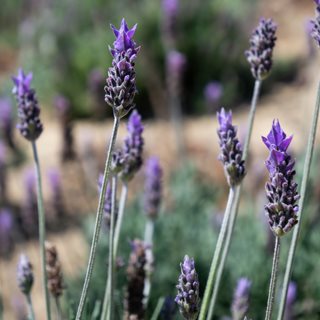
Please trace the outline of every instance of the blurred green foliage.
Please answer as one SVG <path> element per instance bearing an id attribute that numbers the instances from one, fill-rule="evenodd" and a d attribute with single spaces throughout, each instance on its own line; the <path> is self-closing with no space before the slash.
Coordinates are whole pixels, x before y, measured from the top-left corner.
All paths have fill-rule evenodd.
<path id="1" fill-rule="evenodd" d="M 156 223 L 154 244 L 155 268 L 152 280 L 152 289 L 147 319 L 151 315 L 160 297 L 169 296 L 175 297 L 176 291 L 175 287 L 179 273 L 179 265 L 185 254 L 194 257 L 200 280 L 201 297 L 205 288 L 206 278 L 213 253 L 218 230 L 214 223 L 217 203 L 225 196 L 220 187 L 206 181 L 192 164 L 188 164 L 177 171 L 172 177 L 169 192 L 170 202 L 160 216 Z M 267 298 L 268 288 L 272 262 L 273 238 L 263 214 L 264 201 L 256 204 L 250 195 L 243 194 L 243 199 L 219 295 L 216 313 L 218 317 L 229 316 L 233 293 L 237 280 L 241 277 L 246 277 L 253 281 L 249 317 L 255 319 L 263 319 Z M 320 280 L 317 274 L 320 248 L 320 235 L 318 231 L 320 226 L 319 206 L 318 202 L 320 188 L 317 170 L 317 155 L 312 169 L 311 180 L 309 184 L 302 230 L 294 265 L 293 280 L 297 283 L 298 297 L 295 306 L 294 313 L 298 319 L 307 319 L 314 320 L 319 319 L 320 303 Z M 143 237 L 145 220 L 141 204 L 141 194 L 127 207 L 121 238 L 120 253 L 127 263 L 130 250 L 129 240 Z M 87 310 L 89 319 L 98 300 L 103 297 L 107 271 L 106 261 L 108 249 L 107 230 L 101 234 L 101 243 L 94 273 Z M 117 291 L 117 312 L 121 315 L 126 282 L 124 267 L 118 272 Z M 279 295 L 289 246 L 292 234 L 282 238 L 278 295 Z M 80 292 L 83 278 L 72 280 L 69 286 L 70 294 L 77 303 Z M 89 223 L 85 223 L 85 231 L 90 242 L 92 232 L 93 218 Z M 301 174 L 303 161 L 299 161 L 298 170 L 298 180 L 301 180 Z M 181 319 L 177 313 L 176 319 Z"/>
<path id="2" fill-rule="evenodd" d="M 108 47 L 113 41 L 113 36 L 108 23 L 119 25 L 121 18 L 125 17 L 130 25 L 139 22 L 135 41 L 143 47 L 137 63 L 137 83 L 139 91 L 136 102 L 144 117 L 154 115 L 151 96 L 156 92 L 163 92 L 165 83 L 164 48 L 161 32 L 161 23 L 162 19 L 161 0 L 124 0 L 120 1 L 84 0 L 44 1 L 30 0 L 26 2 L 15 0 L 6 2 L 0 13 L 1 21 L 5 28 L 0 41 L 5 41 L 6 35 L 10 35 L 10 42 L 19 44 L 20 63 L 27 71 L 32 70 L 35 76 L 35 86 L 43 104 L 51 104 L 54 95 L 63 94 L 71 100 L 75 116 L 79 117 L 91 115 L 96 103 L 101 110 L 109 110 L 104 101 L 103 85 L 99 90 L 98 97 L 93 97 L 88 87 L 89 76 L 92 69 L 99 69 L 104 78 L 111 63 Z M 231 107 L 244 99 L 249 99 L 252 90 L 253 80 L 243 53 L 248 46 L 248 40 L 251 30 L 258 22 L 251 18 L 249 23 L 247 17 L 254 15 L 256 1 L 208 0 L 191 2 L 181 0 L 178 21 L 177 48 L 187 56 L 187 66 L 183 83 L 184 87 L 182 100 L 185 113 L 201 114 L 205 109 L 203 90 L 206 84 L 212 80 L 222 82 L 224 93 L 221 103 Z M 286 70 L 290 70 L 291 78 L 294 63 L 290 62 L 279 63 L 280 73 L 275 71 L 270 83 L 275 80 L 285 78 Z M 161 108 L 167 108 L 164 98 Z"/>

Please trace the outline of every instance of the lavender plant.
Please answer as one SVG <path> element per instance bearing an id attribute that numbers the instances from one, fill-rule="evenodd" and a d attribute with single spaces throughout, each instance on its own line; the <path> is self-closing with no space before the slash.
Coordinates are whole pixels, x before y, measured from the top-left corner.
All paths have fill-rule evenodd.
<path id="1" fill-rule="evenodd" d="M 55 169 L 52 169 L 48 171 L 48 179 L 51 191 L 51 207 L 53 208 L 55 216 L 59 218 L 63 217 L 65 213 L 65 207 L 63 198 L 63 194 L 61 177 L 59 171 Z"/>
<path id="2" fill-rule="evenodd" d="M 290 320 L 294 319 L 293 316 L 293 309 L 297 296 L 297 286 L 295 282 L 292 281 L 289 283 L 288 292 L 286 303 L 284 317 L 285 320 Z"/>
<path id="3" fill-rule="evenodd" d="M 222 84 L 216 81 L 211 81 L 205 86 L 204 91 L 204 95 L 208 111 L 212 112 L 212 111 L 216 110 L 218 102 L 219 102 L 223 93 L 223 89 Z"/>
<path id="4" fill-rule="evenodd" d="M 13 231 L 13 225 L 14 227 L 12 213 L 9 209 L 3 208 L 4 209 L 0 209 L 0 244 L 1 242 L 0 251 L 0 257 L 5 256 L 6 256 L 12 251 L 13 247 L 13 237 L 12 239 Z"/>
<path id="5" fill-rule="evenodd" d="M 105 101 L 112 107 L 114 116 L 114 123 L 106 161 L 96 218 L 94 231 L 87 270 L 78 308 L 76 318 L 78 320 L 82 318 L 83 311 L 92 274 L 101 225 L 102 216 L 103 216 L 106 187 L 110 172 L 111 158 L 115 143 L 120 120 L 123 117 L 134 107 L 134 97 L 136 93 L 135 72 L 135 60 L 140 48 L 136 46 L 133 37 L 136 30 L 136 25 L 131 29 L 129 29 L 125 20 L 123 18 L 119 30 L 112 26 L 111 27 L 116 38 L 112 48 L 108 48 L 113 58 L 112 65 L 108 71 L 108 76 L 106 80 L 105 93 Z"/>
<path id="6" fill-rule="evenodd" d="M 219 124 L 219 128 L 217 132 L 219 137 L 220 152 L 219 159 L 223 163 L 226 177 L 230 187 L 228 199 L 224 217 L 220 231 L 211 264 L 201 309 L 199 317 L 200 320 L 205 319 L 209 305 L 212 288 L 223 249 L 223 242 L 225 238 L 232 208 L 233 203 L 235 199 L 235 189 L 241 182 L 245 175 L 245 163 L 242 156 L 242 147 L 237 137 L 237 129 L 232 123 L 232 113 L 230 112 L 226 113 L 223 107 L 220 112 L 217 113 Z M 209 318 L 212 311 L 209 310 Z"/>
<path id="7" fill-rule="evenodd" d="M 320 106 L 320 82 L 318 88 L 316 101 L 312 116 L 311 125 L 309 133 L 308 142 L 307 146 L 303 172 L 303 176 L 301 184 L 301 191 L 300 189 L 301 197 L 299 203 L 299 210 L 300 208 L 299 216 L 300 218 L 292 236 L 286 267 L 284 278 L 283 286 L 277 320 L 282 320 L 284 315 L 287 293 L 291 276 L 294 258 L 300 230 L 301 226 L 301 222 L 308 180 L 309 180 L 310 170 L 312 160 L 317 129 Z M 319 29 L 320 21 L 320 0 L 315 0 L 316 8 L 316 16 L 314 20 L 312 20 L 313 28 L 311 34 L 315 41 L 320 47 L 320 27 Z"/>
<path id="8" fill-rule="evenodd" d="M 40 251 L 42 271 L 42 285 L 45 296 L 46 316 L 48 320 L 51 320 L 50 309 L 50 304 L 48 290 L 46 285 L 47 281 L 46 269 L 45 268 L 46 264 L 45 249 L 45 214 L 43 202 L 41 177 L 40 166 L 37 149 L 36 142 L 43 130 L 43 126 L 40 117 L 40 110 L 35 91 L 31 88 L 32 72 L 26 75 L 21 68 L 17 76 L 12 78 L 14 83 L 13 92 L 16 98 L 18 107 L 18 114 L 19 122 L 17 126 L 22 136 L 31 143 L 35 165 L 35 169 L 37 178 L 37 189 L 39 232 Z"/>
<path id="9" fill-rule="evenodd" d="M 15 146 L 13 134 L 14 128 L 13 117 L 12 106 L 10 100 L 7 98 L 0 98 L 0 128 L 1 134 L 8 147 L 14 150 L 15 150 L 16 146 Z"/>
<path id="10" fill-rule="evenodd" d="M 276 38 L 275 34 L 277 28 L 275 24 L 271 19 L 267 20 L 262 18 L 258 26 L 252 34 L 250 41 L 250 48 L 245 53 L 245 54 L 250 65 L 252 74 L 255 79 L 255 82 L 248 121 L 248 129 L 243 150 L 243 161 L 247 159 L 252 132 L 255 116 L 256 108 L 261 88 L 262 80 L 266 78 L 271 71 L 272 63 L 273 47 L 274 49 Z M 229 251 L 230 246 L 237 215 L 241 191 L 241 183 L 235 190 L 234 202 L 232 206 L 230 217 L 230 221 L 224 243 L 223 251 L 219 265 L 217 274 L 217 278 L 214 287 L 209 309 L 208 318 L 212 318 L 223 271 Z"/>
<path id="11" fill-rule="evenodd" d="M 28 259 L 26 255 L 22 254 L 20 256 L 17 268 L 17 279 L 18 285 L 22 293 L 25 295 L 27 302 L 29 312 L 29 316 L 31 320 L 35 320 L 35 316 L 32 302 L 31 297 L 31 291 L 33 284 L 34 280 L 33 269 L 31 264 Z"/>
<path id="12" fill-rule="evenodd" d="M 181 315 L 187 320 L 196 320 L 198 316 L 199 310 L 200 299 L 199 298 L 199 282 L 197 273 L 195 269 L 195 265 L 194 260 L 186 255 L 183 262 L 180 265 L 181 269 L 181 273 L 179 277 L 177 288 L 178 289 L 178 293 L 174 301 L 178 304 Z"/>
<path id="13" fill-rule="evenodd" d="M 233 301 L 231 309 L 232 315 L 232 319 L 235 320 L 243 320 L 246 315 L 249 309 L 249 298 L 251 285 L 251 281 L 246 278 L 240 278 L 238 281 L 234 294 Z"/>
<path id="14" fill-rule="evenodd" d="M 7 197 L 7 179 L 6 160 L 6 149 L 3 143 L 0 140 L 0 203 L 4 203 L 6 201 Z"/>
<path id="15" fill-rule="evenodd" d="M 282 129 L 278 120 L 274 120 L 270 131 L 267 137 L 261 137 L 269 152 L 269 156 L 266 162 L 266 166 L 269 173 L 269 180 L 266 184 L 266 191 L 268 202 L 265 206 L 265 211 L 268 218 L 270 227 L 276 238 L 275 243 L 272 269 L 267 307 L 265 319 L 270 320 L 272 314 L 277 278 L 280 248 L 280 237 L 291 231 L 297 222 L 297 213 L 299 208 L 296 202 L 300 197 L 297 191 L 297 184 L 294 180 L 295 172 L 294 168 L 295 162 L 287 151 L 292 140 L 292 136 L 288 137 Z"/>

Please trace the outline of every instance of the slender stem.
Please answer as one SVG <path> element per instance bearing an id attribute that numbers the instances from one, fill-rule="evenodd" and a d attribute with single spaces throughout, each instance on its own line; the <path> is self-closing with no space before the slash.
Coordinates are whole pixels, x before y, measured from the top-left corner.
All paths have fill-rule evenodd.
<path id="1" fill-rule="evenodd" d="M 81 320 L 83 312 L 88 291 L 89 285 L 91 279 L 96 253 L 97 246 L 100 232 L 103 213 L 104 203 L 105 199 L 106 187 L 109 176 L 112 153 L 115 143 L 120 120 L 119 118 L 115 116 L 111 138 L 109 145 L 105 166 L 102 185 L 99 200 L 94 229 L 94 232 L 91 246 L 88 264 L 85 278 L 84 283 L 76 316 L 76 320 Z"/>
<path id="2" fill-rule="evenodd" d="M 159 298 L 158 302 L 154 311 L 152 315 L 151 320 L 157 320 L 160 314 L 162 307 L 164 303 L 165 299 L 166 298 L 163 297 Z"/>
<path id="3" fill-rule="evenodd" d="M 57 320 L 61 320 L 63 319 L 62 314 L 61 306 L 59 297 L 56 297 L 55 299 L 57 314 Z"/>
<path id="4" fill-rule="evenodd" d="M 269 290 L 267 306 L 265 320 L 271 320 L 273 307 L 275 296 L 276 287 L 278 270 L 279 261 L 280 249 L 280 239 L 277 235 L 275 238 L 274 254 L 273 257 L 272 270 L 271 274 Z"/>
<path id="5" fill-rule="evenodd" d="M 28 312 L 30 320 L 35 320 L 35 315 L 33 306 L 31 296 L 29 293 L 28 295 L 26 295 L 28 310 Z"/>
<path id="6" fill-rule="evenodd" d="M 117 199 L 116 194 L 117 196 L 117 177 L 116 175 L 112 177 L 112 205 L 110 221 L 109 240 L 109 267 L 108 278 L 110 279 L 108 288 L 109 290 L 108 294 L 109 306 L 107 316 L 107 320 L 109 320 L 113 319 L 113 315 L 114 305 L 113 301 L 114 295 L 114 284 L 115 268 L 115 264 L 113 252 L 114 242 L 114 235 L 115 215 Z"/>
<path id="7" fill-rule="evenodd" d="M 45 212 L 43 202 L 42 184 L 41 175 L 40 164 L 37 149 L 36 142 L 32 140 L 32 147 L 35 164 L 36 175 L 37 179 L 37 197 L 38 215 L 39 233 L 40 251 L 41 263 L 42 285 L 45 296 L 46 318 L 49 320 L 51 319 L 50 306 L 49 294 L 47 284 L 46 262 L 45 245 L 46 232 L 45 229 Z"/>
<path id="8" fill-rule="evenodd" d="M 211 319 L 213 315 L 215 305 L 219 289 L 222 276 L 226 261 L 228 255 L 234 228 L 238 211 L 240 199 L 241 189 L 241 184 L 235 189 L 235 198 L 231 213 L 230 220 L 228 227 L 226 238 L 224 242 L 224 246 L 222 255 L 221 260 L 219 264 L 216 281 L 215 282 L 207 319 Z M 244 145 L 243 154 L 243 160 L 247 160 L 252 133 L 255 116 L 256 109 L 262 83 L 261 80 L 256 80 L 255 82 L 253 94 L 251 102 L 250 111 L 247 125 L 248 129 Z"/>
<path id="9" fill-rule="evenodd" d="M 146 223 L 145 230 L 145 235 L 144 240 L 146 244 L 151 246 L 150 249 L 146 250 L 146 262 L 147 260 L 146 267 L 146 276 L 144 284 L 144 303 L 145 307 L 147 307 L 150 295 L 151 289 L 151 277 L 152 273 L 153 255 L 153 247 L 152 249 L 153 242 L 154 226 L 154 222 L 152 219 L 148 219 Z"/>
<path id="10" fill-rule="evenodd" d="M 255 82 L 253 94 L 251 102 L 251 104 L 248 122 L 248 129 L 244 146 L 243 153 L 243 159 L 246 160 L 248 155 L 249 148 L 252 134 L 253 127 L 255 115 L 257 103 L 259 97 L 262 81 L 260 80 L 256 80 Z"/>
<path id="11" fill-rule="evenodd" d="M 302 180 L 300 194 L 301 192 L 301 197 L 299 201 L 299 220 L 297 225 L 294 229 L 289 251 L 285 273 L 283 287 L 281 297 L 277 320 L 282 320 L 284 316 L 288 288 L 291 276 L 294 257 L 296 249 L 301 226 L 302 215 L 303 211 L 304 203 L 311 165 L 312 160 L 317 129 L 318 120 L 320 105 L 320 82 L 319 82 L 316 102 L 315 107 L 313 112 L 312 123 L 310 130 L 304 165 L 303 176 Z"/>
<path id="12" fill-rule="evenodd" d="M 227 229 L 228 224 L 232 207 L 232 204 L 234 200 L 235 194 L 235 190 L 230 187 L 229 192 L 228 200 L 222 224 L 218 238 L 209 273 L 203 300 L 200 311 L 199 320 L 204 320 L 206 317 L 213 285 L 214 280 L 221 255 L 223 247 L 223 243 Z"/>
<path id="13" fill-rule="evenodd" d="M 114 233 L 113 250 L 113 260 L 116 261 L 117 254 L 119 241 L 121 227 L 124 214 L 124 212 L 128 191 L 128 187 L 126 183 L 124 183 L 122 187 L 119 205 L 119 209 Z M 104 298 L 102 311 L 102 315 L 101 319 L 104 320 L 106 319 L 106 315 L 108 311 L 109 305 L 109 301 L 107 293 L 109 291 L 110 283 L 110 278 L 108 274 L 107 281 L 105 288 L 105 294 Z"/>

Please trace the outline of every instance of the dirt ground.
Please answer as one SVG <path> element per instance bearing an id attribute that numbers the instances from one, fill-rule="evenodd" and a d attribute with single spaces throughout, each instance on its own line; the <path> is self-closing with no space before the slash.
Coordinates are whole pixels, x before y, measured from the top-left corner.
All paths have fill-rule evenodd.
<path id="1" fill-rule="evenodd" d="M 279 29 L 277 46 L 275 52 L 275 59 L 293 58 L 303 61 L 303 67 L 297 80 L 293 83 L 280 85 L 260 101 L 257 112 L 252 139 L 252 155 L 253 161 L 262 161 L 266 156 L 260 137 L 267 133 L 274 118 L 278 118 L 286 131 L 294 135 L 293 150 L 298 152 L 305 149 L 311 115 L 315 102 L 315 97 L 319 76 L 320 54 L 310 58 L 304 28 L 305 20 L 312 15 L 313 1 L 291 0 L 264 0 L 261 5 L 260 13 L 267 17 L 272 16 L 278 23 Z M 216 159 L 218 148 L 216 132 L 217 125 L 215 117 L 204 117 L 195 119 L 186 119 L 184 126 L 184 132 L 188 153 L 205 173 L 217 181 L 224 181 L 223 173 Z M 22 297 L 15 283 L 17 258 L 20 252 L 26 252 L 33 263 L 36 274 L 40 265 L 37 242 L 33 241 L 16 246 L 15 252 L 9 260 L 0 260 L 0 291 L 3 296 L 5 311 L 4 316 L 5 320 L 15 319 L 17 314 L 22 307 Z M 165 184 L 170 174 L 170 170 L 178 165 L 173 132 L 169 124 L 165 122 L 146 122 L 145 127 L 146 155 L 158 155 L 165 170 L 166 175 L 164 180 Z M 87 245 L 80 230 L 76 226 L 58 235 L 50 235 L 48 239 L 56 245 L 60 255 L 65 275 L 75 276 L 86 263 L 88 251 Z M 92 149 L 99 155 L 98 159 L 102 159 L 106 148 L 106 142 L 111 130 L 111 123 L 104 123 L 76 122 L 75 127 L 75 138 L 80 160 Z M 79 161 L 70 170 L 65 169 L 63 179 L 65 194 L 80 192 L 78 187 L 83 184 L 89 185 L 88 194 L 94 194 L 95 185 L 98 174 L 99 160 Z M 42 137 L 39 141 L 39 150 L 44 172 L 48 168 L 59 166 L 58 152 L 60 145 L 57 124 L 47 120 L 45 130 Z M 94 212 L 96 197 L 79 197 L 79 202 L 70 204 L 66 197 L 67 210 L 73 215 L 80 215 L 86 212 Z M 240 137 L 245 135 L 248 105 L 242 105 L 235 117 L 234 123 L 238 123 Z M 11 177 L 10 190 L 10 196 L 17 201 L 21 201 L 21 181 L 17 178 L 22 172 L 17 172 Z M 44 311 L 40 283 L 38 278 L 32 293 L 35 304 L 36 315 L 42 315 Z M 123 137 L 126 129 L 122 123 L 119 138 Z M 67 182 L 73 179 L 80 182 L 70 186 Z M 25 143 L 19 140 L 21 146 Z M 136 180 L 141 181 L 141 176 Z"/>

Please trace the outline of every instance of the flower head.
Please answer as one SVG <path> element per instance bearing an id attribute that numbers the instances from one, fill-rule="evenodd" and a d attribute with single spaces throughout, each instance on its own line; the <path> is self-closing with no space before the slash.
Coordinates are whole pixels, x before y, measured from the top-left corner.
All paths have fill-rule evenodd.
<path id="1" fill-rule="evenodd" d="M 145 268 L 147 261 L 146 255 L 146 251 L 148 248 L 143 241 L 136 239 L 131 242 L 131 252 L 127 269 L 127 275 L 128 285 L 124 303 L 125 315 L 124 320 L 139 319 L 144 319 L 144 315 L 145 311 L 143 300 L 144 300 L 144 284 L 146 276 L 146 272 Z"/>
<path id="2" fill-rule="evenodd" d="M 145 212 L 149 218 L 154 219 L 156 218 L 159 212 L 159 208 L 161 203 L 162 191 L 162 185 L 161 181 L 162 177 L 162 169 L 160 165 L 158 157 L 150 157 L 146 163 L 146 174 L 145 185 L 144 202 L 144 206 Z"/>
<path id="3" fill-rule="evenodd" d="M 135 65 L 134 61 L 139 51 L 140 47 L 136 47 L 136 43 L 132 39 L 136 29 L 136 25 L 131 29 L 129 29 L 124 18 L 118 31 L 113 25 L 111 27 L 116 37 L 116 41 L 114 43 L 114 47 L 110 49 L 110 51 L 113 57 L 112 66 L 108 71 L 108 76 L 106 80 L 105 93 L 105 100 L 113 109 L 116 116 L 120 118 L 126 115 L 134 106 L 133 100 L 137 91 L 136 87 L 135 70 Z"/>
<path id="4" fill-rule="evenodd" d="M 272 19 L 267 19 L 261 18 L 258 27 L 254 30 L 250 39 L 250 48 L 245 53 L 245 54 L 250 65 L 252 74 L 255 79 L 260 80 L 264 79 L 269 73 L 272 67 L 272 61 L 273 49 L 275 45 L 276 39 L 277 39 L 275 35 L 277 28 L 276 24 L 274 23 Z"/>
<path id="5" fill-rule="evenodd" d="M 294 168 L 295 162 L 287 152 L 287 150 L 292 140 L 292 136 L 288 137 L 282 129 L 278 120 L 274 120 L 270 131 L 267 137 L 262 137 L 262 139 L 269 151 L 269 156 L 266 162 L 266 166 L 269 172 L 269 180 L 266 184 L 266 188 L 267 198 L 269 202 L 264 208 L 269 219 L 269 224 L 275 235 L 280 236 L 290 231 L 297 222 L 297 218 L 298 206 L 296 202 L 299 198 L 299 195 L 297 191 L 297 184 L 294 180 L 295 171 Z"/>
<path id="6" fill-rule="evenodd" d="M 289 320 L 293 319 L 293 310 L 294 304 L 296 300 L 297 296 L 297 286 L 295 282 L 291 281 L 289 284 L 288 289 L 286 302 L 284 318 L 285 320 Z"/>
<path id="7" fill-rule="evenodd" d="M 183 262 L 180 265 L 181 269 L 181 273 L 179 277 L 178 286 L 177 284 L 178 293 L 175 300 L 179 307 L 180 312 L 185 319 L 190 320 L 196 320 L 199 312 L 199 284 L 197 272 L 196 273 L 194 260 L 186 255 Z"/>
<path id="8" fill-rule="evenodd" d="M 316 8 L 316 15 L 315 19 L 311 20 L 312 27 L 311 34 L 311 35 L 314 39 L 320 48 L 320 2 L 319 0 L 315 0 Z"/>
<path id="9" fill-rule="evenodd" d="M 134 110 L 130 116 L 127 124 L 127 128 L 128 134 L 124 141 L 124 145 L 122 151 L 122 156 L 123 158 L 121 162 L 122 166 L 120 173 L 121 178 L 125 181 L 130 181 L 138 170 L 140 169 L 143 163 L 142 155 L 144 143 L 144 140 L 142 135 L 144 128 L 141 121 L 141 117 L 137 110 Z"/>
<path id="10" fill-rule="evenodd" d="M 232 115 L 231 111 L 227 112 L 222 108 L 217 114 L 219 125 L 217 132 L 219 137 L 220 151 L 219 160 L 223 163 L 225 171 L 226 176 L 228 180 L 229 185 L 232 187 L 239 184 L 245 176 L 245 163 L 242 159 L 242 147 L 237 137 L 237 129 L 232 123 Z"/>
<path id="11" fill-rule="evenodd" d="M 9 209 L 0 209 L 0 256 L 5 255 L 3 256 L 10 254 L 8 253 L 12 252 L 12 248 L 14 244 L 13 239 L 13 233 L 14 223 L 12 213 Z"/>
<path id="12" fill-rule="evenodd" d="M 222 86 L 219 82 L 213 81 L 207 84 L 204 90 L 204 95 L 206 100 L 208 104 L 213 104 L 217 103 L 220 99 L 222 95 L 223 91 L 223 87 Z"/>
<path id="13" fill-rule="evenodd" d="M 26 255 L 22 254 L 19 259 L 18 265 L 17 268 L 17 279 L 20 290 L 26 295 L 29 295 L 32 288 L 33 283 L 34 279 L 32 268 L 32 266 L 28 259 Z"/>
<path id="14" fill-rule="evenodd" d="M 39 137 L 43 130 L 43 126 L 41 122 L 39 117 L 40 113 L 40 109 L 38 105 L 38 101 L 36 97 L 35 91 L 31 89 L 32 73 L 25 75 L 22 69 L 20 69 L 17 76 L 12 78 L 14 84 L 13 93 L 16 97 L 17 102 L 18 106 L 18 117 L 20 122 L 17 126 L 21 133 L 23 137 L 30 141 L 35 141 Z"/>
<path id="15" fill-rule="evenodd" d="M 248 312 L 249 306 L 249 297 L 251 285 L 251 281 L 250 281 L 246 278 L 240 278 L 238 281 L 234 294 L 232 306 L 231 310 L 232 312 L 232 319 L 237 320 L 241 320 L 245 317 L 247 312 Z"/>

